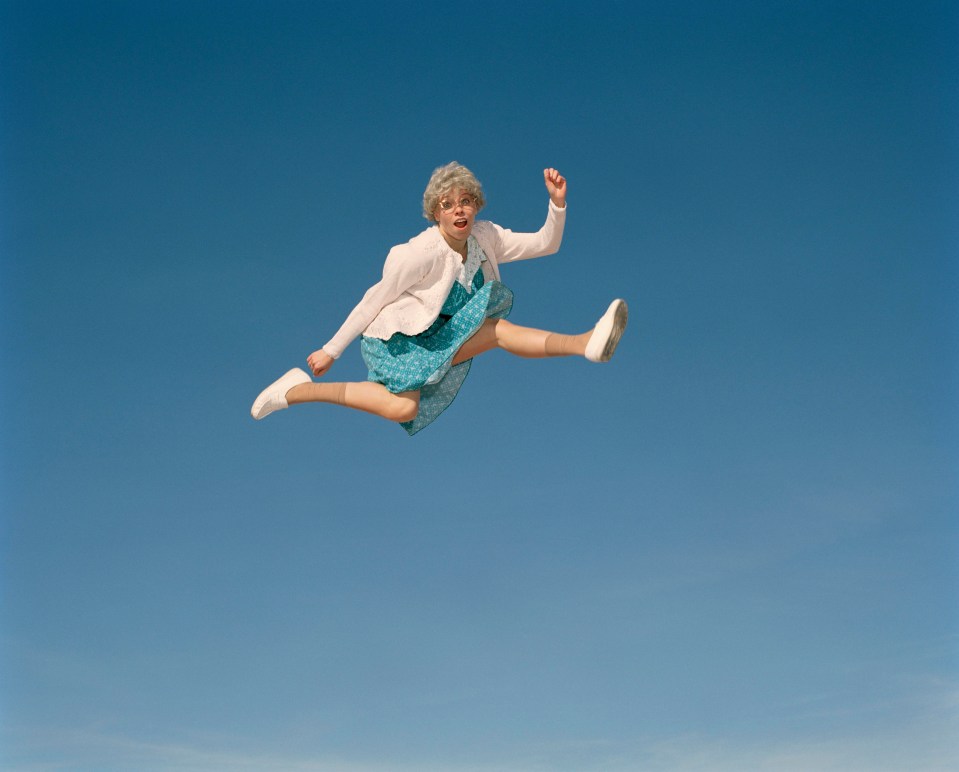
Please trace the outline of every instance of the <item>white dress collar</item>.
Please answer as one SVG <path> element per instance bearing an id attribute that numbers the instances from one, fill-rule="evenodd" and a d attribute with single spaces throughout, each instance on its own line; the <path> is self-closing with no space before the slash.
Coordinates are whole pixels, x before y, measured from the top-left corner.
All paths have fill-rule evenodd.
<path id="1" fill-rule="evenodd" d="M 472 289 L 472 282 L 477 271 L 480 269 L 481 263 L 486 257 L 482 249 L 473 235 L 469 235 L 467 242 L 467 255 L 466 260 L 462 262 L 455 280 L 470 292 Z"/>

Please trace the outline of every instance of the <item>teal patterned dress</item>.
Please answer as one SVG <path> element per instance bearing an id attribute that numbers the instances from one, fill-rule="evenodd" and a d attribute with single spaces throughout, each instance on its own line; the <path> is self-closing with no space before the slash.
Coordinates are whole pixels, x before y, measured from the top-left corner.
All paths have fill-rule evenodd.
<path id="1" fill-rule="evenodd" d="M 415 335 L 396 333 L 387 340 L 363 336 L 360 351 L 369 370 L 368 380 L 382 384 L 392 393 L 420 390 L 420 406 L 416 418 L 400 425 L 412 436 L 433 421 L 453 402 L 469 371 L 472 359 L 452 367 L 451 362 L 458 350 L 482 325 L 487 318 L 507 318 L 512 306 L 512 292 L 499 281 L 485 281 L 482 270 L 476 269 L 468 290 L 459 281 L 455 281 L 437 319 L 424 331 Z M 472 256 L 482 261 L 487 258 L 472 235 L 468 243 Z"/>

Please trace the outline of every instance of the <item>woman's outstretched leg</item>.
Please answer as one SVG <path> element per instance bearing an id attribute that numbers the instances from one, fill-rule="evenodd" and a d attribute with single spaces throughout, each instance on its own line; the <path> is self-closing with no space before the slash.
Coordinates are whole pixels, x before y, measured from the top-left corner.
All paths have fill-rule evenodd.
<path id="1" fill-rule="evenodd" d="M 584 355 L 592 331 L 577 335 L 564 335 L 543 330 L 520 326 L 502 319 L 487 319 L 481 327 L 459 350 L 453 360 L 454 366 L 487 351 L 498 348 L 520 357 L 531 358 Z"/>
<path id="2" fill-rule="evenodd" d="M 382 384 L 371 382 L 326 383 L 310 382 L 295 386 L 285 395 L 289 405 L 311 402 L 323 402 L 340 405 L 377 415 L 393 422 L 405 422 L 413 420 L 418 415 L 420 391 L 412 391 L 393 394 Z"/>
<path id="3" fill-rule="evenodd" d="M 512 354 L 526 358 L 536 358 L 566 356 L 583 356 L 592 361 L 609 361 L 626 326 L 627 316 L 626 302 L 616 299 L 592 330 L 578 335 L 566 335 L 517 325 L 502 319 L 487 319 L 481 327 L 459 350 L 453 360 L 453 364 L 458 364 L 494 348 L 500 348 Z"/>
<path id="4" fill-rule="evenodd" d="M 344 406 L 374 414 L 395 422 L 407 422 L 416 417 L 419 407 L 419 391 L 413 391 L 393 394 L 380 384 L 370 382 L 340 383 L 314 383 L 307 373 L 296 367 L 268 387 L 258 396 L 251 410 L 254 419 L 262 419 L 274 411 L 286 408 L 290 405 L 311 402 L 322 402 Z"/>

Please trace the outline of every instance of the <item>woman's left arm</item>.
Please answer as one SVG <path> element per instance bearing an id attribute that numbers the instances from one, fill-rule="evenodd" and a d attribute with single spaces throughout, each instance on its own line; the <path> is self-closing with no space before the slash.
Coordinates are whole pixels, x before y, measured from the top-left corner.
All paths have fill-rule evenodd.
<path id="1" fill-rule="evenodd" d="M 499 239 L 499 246 L 496 257 L 499 263 L 539 257 L 555 253 L 560 247 L 565 223 L 567 183 L 565 179 L 555 168 L 544 169 L 544 181 L 550 197 L 550 203 L 546 222 L 537 233 L 519 233 L 494 225 Z"/>
<path id="2" fill-rule="evenodd" d="M 549 194 L 551 202 L 559 209 L 564 209 L 566 204 L 566 197 L 567 187 L 565 178 L 554 168 L 549 168 L 544 170 L 544 176 L 545 184 Z"/>

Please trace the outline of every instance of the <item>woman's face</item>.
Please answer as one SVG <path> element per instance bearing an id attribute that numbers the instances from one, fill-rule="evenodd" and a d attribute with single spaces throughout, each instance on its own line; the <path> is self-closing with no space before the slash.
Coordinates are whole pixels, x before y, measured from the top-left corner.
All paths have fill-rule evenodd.
<path id="1" fill-rule="evenodd" d="M 449 192 L 440 198 L 434 214 L 440 230 L 446 241 L 460 242 L 465 241 L 470 234 L 474 223 L 476 212 L 475 200 L 468 192 L 462 189 Z"/>

